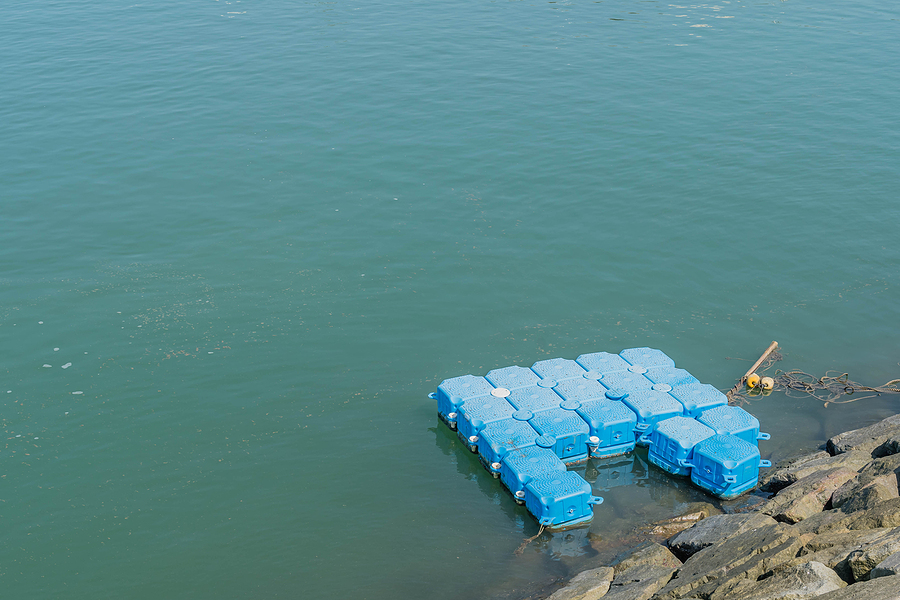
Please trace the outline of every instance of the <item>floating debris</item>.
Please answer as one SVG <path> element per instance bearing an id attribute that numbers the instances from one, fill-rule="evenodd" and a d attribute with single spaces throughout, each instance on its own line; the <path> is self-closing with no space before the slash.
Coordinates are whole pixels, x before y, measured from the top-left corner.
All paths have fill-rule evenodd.
<path id="1" fill-rule="evenodd" d="M 60 368 L 65 369 L 66 369 L 73 365 L 72 364 L 71 362 L 65 364 Z"/>
<path id="2" fill-rule="evenodd" d="M 75 395 L 79 395 L 83 394 L 83 391 L 73 391 L 72 394 Z"/>
<path id="3" fill-rule="evenodd" d="M 53 365 L 47 364 L 43 364 L 43 368 L 51 368 L 52 366 Z"/>

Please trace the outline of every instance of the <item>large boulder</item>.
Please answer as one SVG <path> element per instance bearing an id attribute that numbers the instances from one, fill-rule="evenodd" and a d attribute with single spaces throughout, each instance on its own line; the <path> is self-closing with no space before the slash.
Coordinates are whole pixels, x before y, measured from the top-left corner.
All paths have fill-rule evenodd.
<path id="1" fill-rule="evenodd" d="M 900 551 L 900 527 L 891 530 L 879 539 L 868 544 L 850 554 L 847 559 L 848 564 L 856 581 L 868 580 L 870 572 L 880 563 L 895 553 Z"/>
<path id="2" fill-rule="evenodd" d="M 899 497 L 897 476 L 893 473 L 872 478 L 863 477 L 854 485 L 847 487 L 848 481 L 832 495 L 832 506 L 839 508 L 846 513 L 851 513 L 872 508 L 878 504 L 890 499 Z"/>
<path id="3" fill-rule="evenodd" d="M 794 526 L 802 534 L 806 534 L 810 533 L 819 534 L 832 531 L 846 530 L 846 522 L 849 518 L 847 514 L 840 510 L 834 509 L 830 510 L 824 510 L 807 518 Z"/>
<path id="4" fill-rule="evenodd" d="M 689 529 L 679 533 L 668 540 L 668 545 L 672 552 L 681 559 L 685 560 L 704 548 L 723 541 L 736 535 L 761 527 L 775 524 L 775 520 L 768 516 L 758 513 L 743 513 L 741 514 L 719 515 L 710 517 L 701 521 Z"/>
<path id="5" fill-rule="evenodd" d="M 742 580 L 731 589 L 719 588 L 710 596 L 710 600 L 805 600 L 843 587 L 847 585 L 834 571 L 823 564 L 815 561 L 809 561 L 780 571 L 771 576 L 760 581 L 752 580 Z"/>
<path id="6" fill-rule="evenodd" d="M 870 579 L 887 576 L 900 575 L 900 552 L 896 552 L 885 559 L 873 568 L 869 575 Z"/>
<path id="7" fill-rule="evenodd" d="M 853 530 L 900 527 L 900 498 L 893 498 L 878 504 L 872 508 L 866 510 L 862 510 L 852 514 L 843 523 L 847 529 Z"/>
<path id="8" fill-rule="evenodd" d="M 659 565 L 635 565 L 617 574 L 613 580 L 608 593 L 604 596 L 604 600 L 647 600 L 651 597 L 670 580 L 676 569 Z"/>
<path id="9" fill-rule="evenodd" d="M 844 467 L 856 472 L 872 459 L 869 453 L 849 452 L 834 456 L 825 451 L 821 451 L 781 462 L 774 468 L 760 478 L 760 489 L 769 492 L 776 492 L 812 474 L 833 468 Z"/>
<path id="10" fill-rule="evenodd" d="M 872 530 L 844 531 L 832 532 L 810 537 L 810 539 L 804 539 L 804 545 L 798 553 L 798 557 L 782 566 L 794 566 L 810 561 L 817 561 L 836 571 L 841 578 L 848 583 L 856 581 L 848 561 L 851 554 L 879 541 L 889 533 L 892 529 L 876 529 Z"/>
<path id="11" fill-rule="evenodd" d="M 789 561 L 795 556 L 801 545 L 798 534 L 782 522 L 745 532 L 698 552 L 686 561 L 677 574 L 657 595 L 662 599 L 670 599 L 694 597 L 707 598 L 718 588 L 732 585 L 744 579 L 754 580 L 764 573 L 785 562 Z"/>
<path id="12" fill-rule="evenodd" d="M 813 473 L 804 477 L 782 490 L 762 507 L 761 512 L 769 515 L 780 521 L 795 523 L 822 511 L 836 489 L 858 474 L 856 471 L 846 467 L 838 467 Z"/>
<path id="13" fill-rule="evenodd" d="M 870 426 L 836 435 L 827 441 L 826 448 L 830 454 L 836 455 L 854 451 L 864 452 L 874 456 L 883 456 L 891 453 L 888 441 L 900 438 L 900 413 L 887 418 Z"/>
<path id="14" fill-rule="evenodd" d="M 609 589 L 615 571 L 610 567 L 601 567 L 579 573 L 564 587 L 558 590 L 550 596 L 548 600 L 597 600 L 605 595 Z"/>
<path id="15" fill-rule="evenodd" d="M 636 565 L 655 565 L 675 569 L 681 567 L 682 563 L 669 549 L 657 543 L 649 542 L 640 546 L 613 567 L 616 575 Z"/>
<path id="16" fill-rule="evenodd" d="M 818 596 L 816 600 L 900 600 L 900 575 L 887 577 L 881 577 L 867 582 L 863 582 L 852 585 Z"/>

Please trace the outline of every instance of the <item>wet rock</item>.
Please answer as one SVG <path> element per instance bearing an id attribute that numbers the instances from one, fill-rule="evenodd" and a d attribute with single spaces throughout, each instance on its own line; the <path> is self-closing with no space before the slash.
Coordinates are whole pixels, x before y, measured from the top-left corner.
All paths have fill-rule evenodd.
<path id="1" fill-rule="evenodd" d="M 857 472 L 872 459 L 869 453 L 853 452 L 843 453 L 832 457 L 827 451 L 818 452 L 780 463 L 772 470 L 760 478 L 760 489 L 769 492 L 776 492 L 790 485 L 811 474 L 832 468 L 845 467 Z"/>
<path id="2" fill-rule="evenodd" d="M 867 582 L 863 582 L 852 585 L 818 596 L 816 600 L 900 600 L 900 575 L 895 576 L 881 577 Z"/>
<path id="3" fill-rule="evenodd" d="M 676 569 L 657 565 L 636 565 L 617 574 L 613 580 L 608 593 L 604 596 L 604 600 L 647 600 L 651 597 L 670 580 Z"/>
<path id="4" fill-rule="evenodd" d="M 650 535 L 659 538 L 668 538 L 682 531 L 691 527 L 701 520 L 708 517 L 712 514 L 720 512 L 717 508 L 708 503 L 699 502 L 690 504 L 681 515 L 661 521 L 656 522 L 643 529 Z"/>
<path id="5" fill-rule="evenodd" d="M 896 552 L 900 552 L 900 527 L 891 530 L 879 539 L 868 544 L 850 554 L 846 559 L 856 581 L 862 581 L 869 578 L 869 573 L 880 563 Z"/>
<path id="6" fill-rule="evenodd" d="M 616 575 L 634 566 L 642 564 L 647 565 L 654 565 L 676 569 L 682 566 L 681 561 L 668 549 L 658 543 L 648 542 L 635 550 L 624 559 L 613 567 Z"/>
<path id="7" fill-rule="evenodd" d="M 869 509 L 856 512 L 849 516 L 845 522 L 846 528 L 852 530 L 871 529 L 882 528 L 886 527 L 891 528 L 900 526 L 900 498 L 894 498 L 883 502 Z"/>
<path id="8" fill-rule="evenodd" d="M 846 453 L 852 451 L 857 451 L 879 456 L 888 454 L 890 447 L 886 442 L 900 438 L 900 413 L 887 418 L 870 426 L 836 435 L 828 440 L 826 447 L 830 454 L 835 455 Z"/>
<path id="9" fill-rule="evenodd" d="M 582 572 L 575 576 L 565 587 L 558 590 L 550 596 L 548 600 L 596 600 L 604 596 L 608 591 L 615 571 L 610 567 L 601 567 Z"/>
<path id="10" fill-rule="evenodd" d="M 769 515 L 780 521 L 795 523 L 822 511 L 836 489 L 858 474 L 856 471 L 845 467 L 838 467 L 810 474 L 783 489 L 762 507 L 761 512 Z"/>
<path id="11" fill-rule="evenodd" d="M 686 561 L 677 574 L 657 595 L 662 599 L 688 598 L 692 596 L 707 598 L 716 590 L 724 586 L 734 586 L 742 579 L 756 580 L 760 575 L 793 558 L 802 544 L 793 529 L 781 522 L 742 533 L 723 542 L 699 551 Z"/>
<path id="12" fill-rule="evenodd" d="M 815 561 L 808 561 L 801 564 L 788 568 L 760 581 L 752 580 L 742 580 L 730 589 L 719 588 L 710 596 L 710 600 L 805 600 L 843 587 L 847 585 L 834 571 L 823 564 Z"/>
<path id="13" fill-rule="evenodd" d="M 873 568 L 869 575 L 870 579 L 887 576 L 900 575 L 900 552 L 896 552 L 885 559 Z"/>
<path id="14" fill-rule="evenodd" d="M 769 516 L 758 513 L 745 513 L 741 514 L 718 515 L 707 518 L 688 529 L 674 536 L 668 540 L 668 546 L 676 556 L 684 561 L 702 549 L 725 540 L 736 535 L 765 526 L 774 525 L 775 521 Z"/>

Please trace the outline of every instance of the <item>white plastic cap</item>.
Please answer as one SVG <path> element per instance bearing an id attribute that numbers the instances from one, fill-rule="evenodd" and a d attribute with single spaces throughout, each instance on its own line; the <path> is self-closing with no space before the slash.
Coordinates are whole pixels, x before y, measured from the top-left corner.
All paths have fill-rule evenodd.
<path id="1" fill-rule="evenodd" d="M 590 436 L 589 440 L 591 444 L 599 444 L 600 442 L 600 438 L 597 436 Z"/>
<path id="2" fill-rule="evenodd" d="M 473 435 L 468 438 L 471 443 L 475 443 L 478 441 L 478 437 L 477 435 Z"/>

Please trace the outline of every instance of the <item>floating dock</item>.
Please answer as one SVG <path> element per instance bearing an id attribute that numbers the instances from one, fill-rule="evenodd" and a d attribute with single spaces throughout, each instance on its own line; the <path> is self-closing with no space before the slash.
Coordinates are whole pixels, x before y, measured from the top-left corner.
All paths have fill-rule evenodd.
<path id="1" fill-rule="evenodd" d="M 523 504 L 542 526 L 562 529 L 591 521 L 594 507 L 604 500 L 592 494 L 591 484 L 565 467 L 585 462 L 590 458 L 607 458 L 630 453 L 638 445 L 647 445 L 649 461 L 672 476 L 689 477 L 692 483 L 718 498 L 731 499 L 757 486 L 759 468 L 772 465 L 761 459 L 757 441 L 770 438 L 759 430 L 759 421 L 741 408 L 728 406 L 726 396 L 712 386 L 703 384 L 661 351 L 649 348 L 633 348 L 614 354 L 603 352 L 582 355 L 574 360 L 558 358 L 536 362 L 530 369 L 518 366 L 495 369 L 483 376 L 465 375 L 444 380 L 429 397 L 437 401 L 439 417 L 471 451 L 478 454 L 484 467 L 503 483 L 519 504 Z"/>

